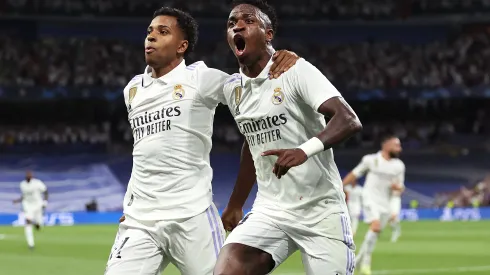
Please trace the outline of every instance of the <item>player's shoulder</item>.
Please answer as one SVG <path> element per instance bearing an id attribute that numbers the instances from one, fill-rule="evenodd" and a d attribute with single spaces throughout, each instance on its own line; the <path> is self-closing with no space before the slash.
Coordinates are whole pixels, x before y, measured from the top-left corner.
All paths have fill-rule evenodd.
<path id="1" fill-rule="evenodd" d="M 405 165 L 404 163 L 401 159 L 397 158 L 398 159 L 394 159 L 395 163 L 400 167 L 404 169 L 405 169 Z"/>
<path id="2" fill-rule="evenodd" d="M 288 77 L 300 75 L 305 73 L 305 69 L 307 71 L 312 68 L 316 68 L 315 66 L 303 58 L 299 58 L 296 62 L 289 70 L 284 73 L 283 72 L 283 76 Z"/>
<path id="3" fill-rule="evenodd" d="M 139 74 L 137 75 L 136 75 L 132 78 L 131 79 L 128 83 L 125 88 L 125 90 L 128 90 L 133 87 L 140 84 L 141 83 L 143 78 L 143 74 Z"/>
<path id="4" fill-rule="evenodd" d="M 373 153 L 365 155 L 362 157 L 363 162 L 364 161 L 374 161 L 378 156 L 378 154 L 376 153 Z"/>
<path id="5" fill-rule="evenodd" d="M 236 73 L 233 74 L 228 76 L 225 80 L 224 85 L 224 89 L 227 90 L 231 90 L 233 89 L 238 85 L 242 86 L 241 85 L 242 78 L 241 75 L 242 74 Z"/>

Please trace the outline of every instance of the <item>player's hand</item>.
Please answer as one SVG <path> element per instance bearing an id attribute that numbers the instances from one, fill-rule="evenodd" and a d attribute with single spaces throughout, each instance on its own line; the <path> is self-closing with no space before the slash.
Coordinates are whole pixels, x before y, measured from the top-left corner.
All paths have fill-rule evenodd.
<path id="1" fill-rule="evenodd" d="M 272 57 L 272 61 L 274 62 L 271 67 L 269 73 L 269 79 L 276 78 L 277 78 L 282 74 L 287 71 L 294 65 L 296 64 L 296 62 L 300 57 L 295 53 L 290 51 L 284 50 L 278 50 L 280 51 L 276 51 Z"/>
<path id="2" fill-rule="evenodd" d="M 401 185 L 397 183 L 393 183 L 391 186 L 391 190 L 394 191 L 400 191 L 402 189 Z"/>
<path id="3" fill-rule="evenodd" d="M 119 222 L 120 223 L 121 223 L 125 221 L 125 215 L 124 214 L 120 217 Z"/>
<path id="4" fill-rule="evenodd" d="M 262 156 L 269 156 L 273 155 L 278 157 L 275 164 L 272 172 L 277 176 L 275 177 L 280 178 L 287 173 L 290 168 L 301 165 L 308 159 L 306 153 L 302 150 L 298 148 L 293 149 L 283 149 L 269 150 L 262 153 Z"/>
<path id="5" fill-rule="evenodd" d="M 242 219 L 243 217 L 243 212 L 242 208 L 238 208 L 226 206 L 224 210 L 221 217 L 223 225 L 226 231 L 232 231 L 239 223 Z"/>

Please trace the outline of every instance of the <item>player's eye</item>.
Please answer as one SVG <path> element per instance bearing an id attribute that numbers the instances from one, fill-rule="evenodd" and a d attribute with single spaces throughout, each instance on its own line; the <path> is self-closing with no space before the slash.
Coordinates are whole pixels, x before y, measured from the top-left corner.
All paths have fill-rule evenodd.
<path id="1" fill-rule="evenodd" d="M 160 30 L 160 34 L 165 35 L 169 34 L 168 33 L 168 31 L 166 30 Z"/>
<path id="2" fill-rule="evenodd" d="M 233 27 L 235 24 L 235 22 L 231 21 L 228 22 L 228 27 Z"/>
<path id="3" fill-rule="evenodd" d="M 147 34 L 150 34 L 152 31 L 153 30 L 149 28 L 148 30 L 147 28 Z"/>
<path id="4" fill-rule="evenodd" d="M 249 24 L 255 23 L 254 22 L 254 20 L 252 19 L 246 19 L 246 23 Z"/>

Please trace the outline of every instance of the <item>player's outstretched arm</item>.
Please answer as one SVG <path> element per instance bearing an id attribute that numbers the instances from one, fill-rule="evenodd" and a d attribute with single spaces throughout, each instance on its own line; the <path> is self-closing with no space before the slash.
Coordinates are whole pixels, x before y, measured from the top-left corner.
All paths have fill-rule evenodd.
<path id="1" fill-rule="evenodd" d="M 232 231 L 238 224 L 243 216 L 243 206 L 249 195 L 256 180 L 256 173 L 252 156 L 247 141 L 244 141 L 241 154 L 240 166 L 236 182 L 228 203 L 222 214 L 222 220 L 225 230 Z"/>
<path id="2" fill-rule="evenodd" d="M 280 51 L 276 51 L 272 57 L 272 61 L 274 62 L 270 68 L 269 75 L 269 79 L 277 78 L 282 74 L 289 70 L 291 67 L 295 65 L 297 61 L 300 57 L 295 53 L 290 51 L 284 50 L 278 50 Z"/>
<path id="3" fill-rule="evenodd" d="M 263 153 L 262 156 L 276 155 L 278 158 L 273 169 L 273 173 L 279 178 L 286 173 L 291 168 L 303 164 L 310 157 L 314 155 L 346 140 L 362 130 L 362 125 L 354 111 L 342 97 L 334 97 L 321 104 L 318 111 L 324 115 L 330 117 L 330 120 L 327 124 L 325 129 L 318 134 L 315 138 L 311 139 L 299 147 L 294 149 L 288 149 L 270 150 Z"/>

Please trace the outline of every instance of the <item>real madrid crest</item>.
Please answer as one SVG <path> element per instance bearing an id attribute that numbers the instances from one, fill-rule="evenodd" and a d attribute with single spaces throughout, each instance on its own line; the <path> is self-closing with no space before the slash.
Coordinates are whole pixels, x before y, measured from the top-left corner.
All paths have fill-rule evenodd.
<path id="1" fill-rule="evenodd" d="M 129 110 L 131 110 L 131 104 L 137 92 L 137 87 L 133 87 L 129 89 L 128 107 Z"/>
<path id="2" fill-rule="evenodd" d="M 185 96 L 185 92 L 183 88 L 182 89 L 182 85 L 178 84 L 174 86 L 173 97 L 176 100 L 184 99 L 182 98 Z"/>
<path id="3" fill-rule="evenodd" d="M 272 96 L 272 103 L 276 105 L 283 103 L 285 97 L 284 96 L 283 91 L 282 93 L 281 88 L 278 87 L 274 89 L 274 92 Z"/>
<path id="4" fill-rule="evenodd" d="M 239 115 L 240 114 L 239 109 L 239 105 L 241 100 L 242 94 L 242 87 L 240 86 L 236 86 L 234 89 L 235 107 L 235 115 Z"/>

